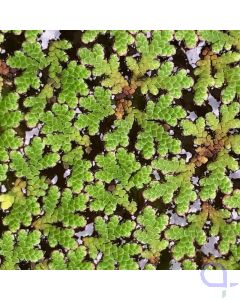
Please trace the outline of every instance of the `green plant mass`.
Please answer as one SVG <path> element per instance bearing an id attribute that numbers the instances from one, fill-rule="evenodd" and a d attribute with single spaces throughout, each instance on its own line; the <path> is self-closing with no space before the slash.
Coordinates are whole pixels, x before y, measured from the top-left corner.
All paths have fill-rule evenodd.
<path id="1" fill-rule="evenodd" d="M 240 269 L 240 31 L 232 30 L 118 30 L 54 31 L 56 35 L 40 30 L 13 30 L 0 32 L 0 270 L 155 270 L 179 268 L 189 270 L 203 269 L 206 264 L 221 265 L 228 269 Z"/>

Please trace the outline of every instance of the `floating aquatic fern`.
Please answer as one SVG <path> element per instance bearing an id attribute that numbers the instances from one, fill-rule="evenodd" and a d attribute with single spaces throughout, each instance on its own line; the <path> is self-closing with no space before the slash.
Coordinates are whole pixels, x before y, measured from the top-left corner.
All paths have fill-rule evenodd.
<path id="1" fill-rule="evenodd" d="M 28 91 L 31 87 L 35 89 L 39 88 L 41 82 L 39 76 L 40 70 L 43 70 L 47 65 L 47 61 L 46 57 L 42 51 L 40 43 L 29 41 L 25 41 L 22 46 L 22 51 L 16 51 L 13 56 L 9 57 L 7 62 L 10 67 L 17 68 L 23 71 L 21 76 L 15 78 L 15 83 L 17 87 L 17 92 L 24 93 Z"/>
<path id="2" fill-rule="evenodd" d="M 239 176 L 240 130 L 239 112 L 240 80 L 239 64 L 240 56 L 240 35 L 238 30 L 92 30 L 69 32 L 58 32 L 57 36 L 43 45 L 45 32 L 38 30 L 9 30 L 0 32 L 0 208 L 2 223 L 0 241 L 0 269 L 74 270 L 119 269 L 135 270 L 174 269 L 176 263 L 181 269 L 192 270 L 201 269 L 210 262 L 209 270 L 220 264 L 228 269 L 239 269 L 240 255 L 239 239 L 240 235 L 239 211 L 240 207 Z M 194 65 L 192 53 L 200 53 Z M 208 246 L 214 241 L 214 250 Z M 13 40 L 15 49 L 9 48 Z"/>

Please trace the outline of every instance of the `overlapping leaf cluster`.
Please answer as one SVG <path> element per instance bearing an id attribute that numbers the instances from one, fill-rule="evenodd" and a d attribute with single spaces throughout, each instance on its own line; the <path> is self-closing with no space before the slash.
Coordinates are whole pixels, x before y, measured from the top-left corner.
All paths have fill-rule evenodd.
<path id="1" fill-rule="evenodd" d="M 201 269 L 206 264 L 220 264 L 229 269 L 239 269 L 240 257 L 240 215 L 239 163 L 240 145 L 240 73 L 239 69 L 240 51 L 240 31 L 200 31 L 186 30 L 140 31 L 100 30 L 72 32 L 61 32 L 60 38 L 49 40 L 47 48 L 42 47 L 43 31 L 15 31 L 0 32 L 0 213 L 0 269 L 90 269 L 170 269 L 176 260 L 182 269 Z M 187 61 L 192 49 L 200 52 L 195 68 Z M 20 40 L 15 50 L 9 53 L 4 50 L 12 38 Z M 205 252 L 210 239 L 215 239 L 215 251 Z"/>

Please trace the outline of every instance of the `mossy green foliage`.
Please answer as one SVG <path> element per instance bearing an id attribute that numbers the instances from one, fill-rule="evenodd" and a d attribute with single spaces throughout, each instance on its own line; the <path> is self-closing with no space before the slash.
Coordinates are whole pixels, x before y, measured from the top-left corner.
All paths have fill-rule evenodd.
<path id="1" fill-rule="evenodd" d="M 42 263 L 36 267 L 39 269 L 62 270 L 67 270 L 65 269 L 72 270 L 92 270 L 94 269 L 94 265 L 93 263 L 84 261 L 85 257 L 87 254 L 86 248 L 84 246 L 80 246 L 75 250 L 70 250 L 66 256 L 61 252 L 59 251 L 53 251 L 51 258 L 51 261 L 47 267 L 44 263 Z"/>
<path id="2" fill-rule="evenodd" d="M 208 165 L 208 169 L 210 173 L 207 177 L 201 179 L 200 182 L 202 188 L 200 193 L 202 200 L 213 199 L 216 197 L 216 194 L 218 190 L 219 190 L 225 194 L 230 194 L 232 190 L 233 186 L 233 185 L 231 181 L 226 174 L 226 169 L 230 170 L 235 171 L 238 169 L 238 164 L 236 160 L 224 152 L 222 152 L 218 154 L 218 160 L 215 162 L 213 162 Z"/>
<path id="3" fill-rule="evenodd" d="M 238 189 L 236 189 L 236 191 L 235 189 L 231 195 L 226 195 L 223 200 L 224 204 L 225 206 L 226 204 L 226 207 L 231 209 L 234 208 L 239 210 L 240 206 L 240 190 Z"/>
<path id="4" fill-rule="evenodd" d="M 8 226 L 11 231 L 14 232 L 20 228 L 21 224 L 25 226 L 30 226 L 32 223 L 33 216 L 38 216 L 40 213 L 40 206 L 37 200 L 37 197 L 32 196 L 28 196 L 23 192 L 26 187 L 26 182 L 17 180 L 14 186 L 10 192 L 6 194 L 0 195 L 1 208 L 3 211 L 7 210 L 11 208 L 10 213 L 3 218 L 3 224 Z"/>
<path id="5" fill-rule="evenodd" d="M 78 97 L 76 96 L 80 95 L 84 96 L 88 94 L 88 89 L 84 79 L 86 79 L 90 76 L 90 72 L 83 66 L 82 65 L 78 65 L 75 61 L 72 61 L 68 63 L 67 68 L 62 71 L 61 76 L 61 91 L 59 95 L 59 101 L 60 103 L 64 103 L 66 102 L 69 106 L 70 107 L 74 107 L 76 106 L 78 102 Z"/>
<path id="6" fill-rule="evenodd" d="M 226 32 L 211 30 L 201 30 L 200 32 L 199 30 L 200 37 L 202 40 L 207 41 L 207 42 L 212 44 L 212 48 L 214 52 L 219 53 L 222 49 L 229 50 L 234 46 L 239 50 L 240 48 L 240 31 L 238 30 L 229 30 Z"/>
<path id="7" fill-rule="evenodd" d="M 202 228 L 207 218 L 207 214 L 205 211 L 203 214 L 190 216 L 191 224 L 185 228 L 186 227 L 181 227 L 176 225 L 172 225 L 170 229 L 166 231 L 165 236 L 168 240 L 178 241 L 173 247 L 173 257 L 177 260 L 181 260 L 185 255 L 188 257 L 192 257 L 196 256 L 194 242 L 201 246 L 206 242 L 206 234 Z"/>
<path id="8" fill-rule="evenodd" d="M 12 149 L 17 149 L 22 144 L 22 140 L 16 133 L 14 129 L 18 127 L 22 118 L 22 114 L 19 110 L 18 100 L 20 96 L 16 93 L 11 92 L 0 98 L 0 121 L 1 119 L 0 128 L 0 161 L 2 162 L 0 166 L 0 176 L 1 180 L 6 180 L 6 173 L 8 169 L 6 163 L 9 159 L 9 151 Z"/>
<path id="9" fill-rule="evenodd" d="M 114 129 L 110 132 L 105 134 L 104 136 L 105 146 L 108 151 L 115 150 L 118 146 L 125 147 L 129 145 L 129 138 L 128 136 L 133 125 L 134 121 L 134 113 L 129 113 L 124 120 L 115 120 L 114 123 Z"/>
<path id="10" fill-rule="evenodd" d="M 107 32 L 110 36 L 114 38 L 114 44 L 113 48 L 117 53 L 117 54 L 121 56 L 126 55 L 128 49 L 128 45 L 130 45 L 134 43 L 134 39 L 133 34 L 135 33 L 130 31 L 116 30 L 109 31 L 99 30 L 88 30 L 83 33 L 82 37 L 82 41 L 86 44 L 90 43 L 97 39 L 98 36 L 102 34 L 103 35 Z"/>
<path id="11" fill-rule="evenodd" d="M 150 201 L 155 201 L 160 198 L 164 203 L 176 202 L 176 209 L 179 215 L 180 214 L 186 213 L 189 207 L 189 203 L 194 201 L 197 197 L 194 187 L 191 181 L 191 175 L 193 172 L 193 166 L 189 164 L 185 164 L 184 160 L 169 160 L 159 159 L 152 162 L 153 169 L 160 170 L 165 176 L 164 182 L 154 181 L 151 184 L 149 188 L 144 191 L 144 196 Z"/>
<path id="12" fill-rule="evenodd" d="M 16 51 L 13 56 L 9 57 L 8 61 L 7 61 L 10 67 L 19 69 L 23 71 L 21 75 L 15 79 L 15 83 L 17 87 L 17 93 L 23 93 L 27 92 L 30 88 L 37 89 L 40 87 L 40 78 L 38 77 L 40 70 L 43 70 L 47 65 L 47 60 L 41 48 L 41 44 L 37 42 L 27 41 L 22 44 L 22 51 Z"/>
<path id="13" fill-rule="evenodd" d="M 105 215 L 109 215 L 113 214 L 117 207 L 117 205 L 119 205 L 123 206 L 126 210 L 132 214 L 137 210 L 137 206 L 136 202 L 132 201 L 129 201 L 128 196 L 125 190 L 124 191 L 120 185 L 115 187 L 113 192 L 106 191 L 102 182 L 101 181 L 96 183 L 96 185 L 89 185 L 86 187 L 86 191 L 88 194 L 92 199 L 91 203 L 90 204 L 90 209 L 93 211 L 103 211 L 107 214 Z"/>
<path id="14" fill-rule="evenodd" d="M 80 114 L 76 123 L 77 127 L 81 129 L 84 128 L 88 128 L 88 131 L 90 135 L 95 135 L 99 130 L 100 122 L 110 115 L 111 115 L 115 112 L 114 111 L 111 105 L 111 96 L 110 92 L 103 89 L 104 88 L 96 87 L 95 92 L 94 90 L 94 95 L 95 96 L 91 95 L 85 98 L 81 98 L 80 100 L 80 104 L 82 108 L 89 112 L 90 113 Z"/>
<path id="15" fill-rule="evenodd" d="M 12 270 L 19 269 L 18 264 L 23 261 L 37 262 L 43 258 L 43 251 L 38 248 L 41 236 L 40 232 L 36 230 L 36 231 L 29 232 L 23 229 L 18 231 L 17 235 L 12 234 L 10 231 L 5 231 L 0 240 L 0 253 L 3 258 L 3 262 L 1 265 L 1 269 L 6 270 Z"/>
<path id="16" fill-rule="evenodd" d="M 49 153 L 44 155 L 43 153 L 45 146 L 44 142 L 40 137 L 35 137 L 30 145 L 26 147 L 25 152 L 25 156 L 19 152 L 15 150 L 10 153 L 11 161 L 11 167 L 16 173 L 19 178 L 24 177 L 31 179 L 38 176 L 40 173 L 40 171 L 56 165 L 56 164 L 59 159 L 59 155 L 56 153 Z"/>
<path id="17" fill-rule="evenodd" d="M 164 214 L 156 217 L 156 211 L 149 206 L 144 209 L 142 214 L 138 218 L 138 222 L 143 228 L 135 230 L 135 235 L 136 239 L 144 245 L 148 245 L 148 250 L 143 251 L 143 257 L 150 258 L 154 257 L 159 258 L 161 251 L 165 249 L 168 245 L 167 240 L 162 240 L 160 236 L 161 232 L 165 229 L 168 223 L 168 216 Z"/>
<path id="18" fill-rule="evenodd" d="M 119 148 L 115 156 L 113 153 L 108 153 L 106 156 L 100 155 L 96 157 L 96 162 L 100 169 L 96 174 L 96 178 L 104 182 L 109 183 L 114 180 L 119 183 L 127 190 L 133 187 L 141 188 L 145 184 L 147 184 L 150 180 L 151 166 L 141 166 L 139 162 L 136 162 L 134 155 L 131 153 L 127 153 L 125 149 Z"/>
<path id="19" fill-rule="evenodd" d="M 97 258 L 98 253 L 101 252 L 103 256 L 102 261 L 97 264 L 97 269 L 115 269 L 116 265 L 120 269 L 138 269 L 138 265 L 131 256 L 139 254 L 141 250 L 141 247 L 135 243 L 128 243 L 124 242 L 119 246 L 115 243 L 113 241 L 120 238 L 122 239 L 130 237 L 132 231 L 135 227 L 135 222 L 128 220 L 124 222 L 120 222 L 119 217 L 113 216 L 107 223 L 100 217 L 95 218 L 95 225 L 96 231 L 98 235 L 96 238 L 89 237 L 84 239 L 84 245 L 89 249 L 89 253 L 92 258 Z"/>
<path id="20" fill-rule="evenodd" d="M 62 63 L 66 63 L 69 59 L 67 53 L 66 55 L 66 50 L 68 50 L 72 48 L 72 44 L 65 40 L 58 40 L 60 41 L 55 41 L 50 44 L 49 48 L 48 57 L 47 59 L 50 66 L 49 67 L 49 72 L 50 82 L 52 82 L 53 83 L 55 87 L 60 87 L 60 83 L 61 77 L 59 76 L 63 70 Z"/>
<path id="21" fill-rule="evenodd" d="M 182 123 L 183 130 L 184 135 L 191 135 L 196 137 L 194 141 L 196 145 L 200 146 L 204 144 L 208 147 L 213 151 L 218 150 L 213 154 L 218 157 L 212 162 L 209 162 L 207 167 L 209 174 L 200 180 L 200 187 L 201 185 L 200 195 L 202 200 L 214 199 L 218 190 L 219 190 L 226 194 L 232 193 L 233 183 L 227 175 L 227 170 L 237 171 L 239 167 L 238 162 L 235 157 L 229 153 L 230 148 L 235 154 L 239 154 L 239 136 L 237 133 L 230 135 L 229 133 L 231 130 L 240 128 L 240 123 L 237 117 L 240 108 L 239 103 L 234 102 L 228 105 L 222 105 L 219 118 L 211 112 L 206 114 L 205 119 L 202 117 L 198 118 L 195 122 L 188 120 L 183 120 Z M 220 148 L 217 146 L 220 145 Z"/>
<path id="22" fill-rule="evenodd" d="M 52 186 L 49 190 L 47 196 L 43 198 L 45 214 L 34 222 L 33 226 L 39 230 L 42 230 L 45 236 L 48 236 L 48 240 L 51 247 L 54 247 L 59 244 L 60 245 L 67 249 L 75 249 L 77 246 L 77 244 L 73 237 L 74 233 L 74 228 L 80 227 L 84 227 L 86 224 L 85 218 L 77 213 L 86 209 L 85 203 L 87 202 L 87 197 L 83 195 L 73 197 L 71 189 L 65 189 L 61 196 L 58 189 L 56 186 Z M 63 224 L 61 226 L 56 224 Z"/>
<path id="23" fill-rule="evenodd" d="M 164 90 L 168 92 L 168 94 L 175 98 L 181 98 L 182 90 L 190 88 L 192 86 L 193 82 L 192 78 L 188 76 L 186 71 L 182 69 L 174 73 L 174 64 L 171 62 L 164 62 L 158 69 L 157 76 L 151 78 L 147 78 L 142 83 L 136 83 L 141 86 L 141 90 L 144 95 L 148 92 L 152 93 L 153 95 L 157 95 L 159 92 L 159 90 Z"/>
<path id="24" fill-rule="evenodd" d="M 188 48 L 194 48 L 196 45 L 198 39 L 197 34 L 195 31 L 191 30 L 179 30 L 175 32 L 175 38 L 179 41 L 183 41 Z"/>
<path id="25" fill-rule="evenodd" d="M 46 84 L 36 96 L 31 96 L 24 99 L 24 105 L 27 109 L 28 111 L 25 116 L 25 119 L 29 127 L 32 128 L 36 126 L 41 118 L 45 116 L 45 108 L 48 103 L 53 96 L 53 89 L 50 84 Z"/>
<path id="26" fill-rule="evenodd" d="M 209 89 L 214 87 L 218 88 L 222 88 L 221 92 L 221 96 L 224 103 L 229 103 L 233 100 L 235 96 L 239 96 L 240 92 L 239 79 L 240 74 L 239 70 L 239 66 L 233 67 L 231 66 L 238 62 L 240 58 L 240 53 L 231 51 L 230 51 L 221 55 L 211 53 L 206 55 L 204 59 L 197 61 L 197 67 L 194 72 L 198 79 L 194 86 L 195 94 L 194 99 L 197 105 L 202 105 L 207 98 Z"/>
<path id="27" fill-rule="evenodd" d="M 195 257 L 196 253 L 195 252 L 196 250 L 194 244 L 196 243 L 202 246 L 206 241 L 206 233 L 204 227 L 207 221 L 210 221 L 212 225 L 209 233 L 213 236 L 219 235 L 221 238 L 218 248 L 221 254 L 225 254 L 229 252 L 231 245 L 235 245 L 239 231 L 239 224 L 236 222 L 231 222 L 228 227 L 225 219 L 229 218 L 230 214 L 228 211 L 222 210 L 216 211 L 214 208 L 206 206 L 203 206 L 203 210 L 197 215 L 188 215 L 188 221 L 189 223 L 187 227 L 181 227 L 174 225 L 168 230 L 166 231 L 165 235 L 167 239 L 174 240 L 178 242 L 173 246 L 173 255 L 176 260 L 180 260 L 185 256 L 191 257 Z"/>
<path id="28" fill-rule="evenodd" d="M 105 59 L 104 54 L 104 47 L 99 44 L 95 44 L 92 49 L 85 48 L 79 49 L 78 53 L 80 60 L 84 65 L 88 65 L 92 66 L 92 76 L 103 76 L 107 77 L 102 81 L 102 86 L 111 88 L 113 93 L 119 93 L 126 84 L 127 86 L 127 82 L 121 74 L 119 70 L 119 59 L 116 54 L 112 54 L 109 60 Z"/>
<path id="29" fill-rule="evenodd" d="M 63 159 L 64 163 L 72 169 L 71 175 L 69 177 L 67 184 L 68 187 L 72 188 L 73 191 L 78 193 L 82 190 L 84 186 L 84 182 L 90 182 L 93 180 L 93 176 L 91 172 L 90 171 L 91 166 L 91 162 L 82 158 L 83 152 L 81 148 L 76 148 L 64 155 Z"/>
<path id="30" fill-rule="evenodd" d="M 193 270 L 202 269 L 206 263 L 219 263 L 228 269 L 239 269 L 240 257 L 239 239 L 240 235 L 239 215 L 240 209 L 239 172 L 240 138 L 240 73 L 239 69 L 240 51 L 240 34 L 238 30 L 153 30 L 89 30 L 60 34 L 58 39 L 49 41 L 47 48 L 41 46 L 42 31 L 36 30 L 22 31 L 0 31 L 0 210 L 2 221 L 0 240 L 0 269 L 75 270 L 113 269 L 146 270 L 172 268 L 171 262 L 176 261 L 182 269 Z M 17 41 L 15 50 L 8 53 L 4 47 L 8 38 Z M 215 251 L 208 254 L 204 250 L 210 238 L 216 239 Z M 201 53 L 195 67 L 189 59 L 188 50 Z"/>
<path id="31" fill-rule="evenodd" d="M 127 63 L 129 67 L 133 72 L 135 77 L 138 78 L 142 76 L 149 70 L 158 69 L 160 65 L 157 59 L 156 60 L 157 56 L 172 56 L 175 52 L 175 48 L 169 43 L 172 39 L 173 33 L 172 31 L 155 31 L 151 34 L 153 39 L 150 42 L 146 33 L 138 33 L 136 36 L 136 45 L 137 49 L 142 56 L 138 64 L 135 59 L 128 57 L 127 59 Z"/>

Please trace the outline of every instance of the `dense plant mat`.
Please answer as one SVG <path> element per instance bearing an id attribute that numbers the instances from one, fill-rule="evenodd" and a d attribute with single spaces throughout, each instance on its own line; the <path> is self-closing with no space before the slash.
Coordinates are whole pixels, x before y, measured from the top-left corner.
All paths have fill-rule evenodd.
<path id="1" fill-rule="evenodd" d="M 0 269 L 203 269 L 206 263 L 220 264 L 229 269 L 239 269 L 240 255 L 240 177 L 239 165 L 240 143 L 240 31 L 59 31 L 45 41 L 49 31 L 0 31 L 0 250 Z"/>

